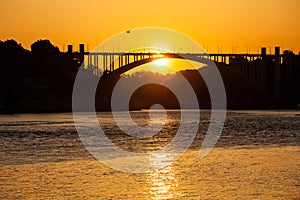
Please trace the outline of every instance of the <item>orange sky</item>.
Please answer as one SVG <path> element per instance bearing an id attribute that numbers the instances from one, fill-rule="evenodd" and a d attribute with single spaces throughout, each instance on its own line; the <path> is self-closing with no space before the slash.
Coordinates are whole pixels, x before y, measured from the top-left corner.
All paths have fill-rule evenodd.
<path id="1" fill-rule="evenodd" d="M 257 53 L 259 47 L 264 46 L 268 48 L 278 45 L 285 49 L 291 49 L 296 52 L 300 52 L 300 0 L 294 0 L 196 0 L 133 0 L 129 1 L 119 0 L 53 0 L 49 1 L 37 0 L 0 0 L 0 40 L 15 39 L 27 49 L 36 39 L 49 39 L 62 50 L 63 45 L 72 44 L 76 46 L 80 43 L 89 44 L 89 48 L 93 49 L 98 43 L 111 36 L 128 29 L 143 27 L 162 27 L 177 30 L 193 38 L 197 41 L 211 53 L 219 51 L 232 53 L 232 48 L 241 53 L 245 52 L 250 48 L 251 53 Z"/>

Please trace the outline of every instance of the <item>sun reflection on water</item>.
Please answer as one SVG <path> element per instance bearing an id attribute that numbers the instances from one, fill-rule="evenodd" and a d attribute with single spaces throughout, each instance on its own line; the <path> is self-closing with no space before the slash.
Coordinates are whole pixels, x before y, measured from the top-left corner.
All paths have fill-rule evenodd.
<path id="1" fill-rule="evenodd" d="M 170 165 L 166 167 L 154 172 L 148 174 L 149 191 L 151 198 L 152 199 L 156 200 L 161 199 L 171 199 L 180 196 L 180 193 L 176 189 L 178 185 L 177 179 L 175 177 L 175 173 L 174 169 L 172 165 Z M 165 162 L 169 162 L 173 159 L 171 154 L 159 153 L 154 153 L 156 154 L 152 154 L 151 161 L 155 167 L 160 167 Z"/>

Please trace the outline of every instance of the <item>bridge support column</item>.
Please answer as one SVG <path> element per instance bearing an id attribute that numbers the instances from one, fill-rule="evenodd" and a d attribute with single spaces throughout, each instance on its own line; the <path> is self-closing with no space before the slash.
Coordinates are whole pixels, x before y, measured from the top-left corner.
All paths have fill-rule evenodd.
<path id="1" fill-rule="evenodd" d="M 107 70 L 107 55 L 103 55 L 103 65 L 104 71 Z"/>
<path id="2" fill-rule="evenodd" d="M 92 56 L 88 55 L 88 69 L 90 67 L 91 63 L 91 57 Z"/>
<path id="3" fill-rule="evenodd" d="M 94 55 L 94 66 L 96 75 L 98 75 L 98 56 L 96 55 Z"/>
<path id="4" fill-rule="evenodd" d="M 119 56 L 118 59 L 118 66 L 120 69 L 121 65 L 121 60 L 122 56 Z"/>
<path id="5" fill-rule="evenodd" d="M 225 63 L 226 65 L 226 56 L 222 56 L 222 63 Z"/>
<path id="6" fill-rule="evenodd" d="M 121 65 L 120 65 L 122 68 L 124 61 L 124 56 L 122 54 L 121 59 Z"/>
<path id="7" fill-rule="evenodd" d="M 126 60 L 126 65 L 130 63 L 130 57 L 131 56 L 127 55 Z"/>
<path id="8" fill-rule="evenodd" d="M 267 81 L 266 76 L 267 78 L 266 68 L 265 61 L 264 63 L 266 56 L 266 49 L 267 48 L 263 47 L 261 49 L 261 59 L 262 61 L 260 67 L 260 78 L 262 86 L 264 90 L 268 90 L 267 87 Z"/>
<path id="9" fill-rule="evenodd" d="M 94 66 L 98 68 L 98 56 L 96 54 L 94 57 Z"/>
<path id="10" fill-rule="evenodd" d="M 281 65 L 280 54 L 280 47 L 275 47 L 275 78 L 274 82 L 275 81 L 274 85 L 275 93 L 276 100 L 280 101 L 281 91 L 281 78 L 280 76 L 281 72 L 280 67 L 281 67 L 280 63 Z"/>
<path id="11" fill-rule="evenodd" d="M 110 55 L 110 71 L 113 71 L 114 69 L 114 55 Z"/>

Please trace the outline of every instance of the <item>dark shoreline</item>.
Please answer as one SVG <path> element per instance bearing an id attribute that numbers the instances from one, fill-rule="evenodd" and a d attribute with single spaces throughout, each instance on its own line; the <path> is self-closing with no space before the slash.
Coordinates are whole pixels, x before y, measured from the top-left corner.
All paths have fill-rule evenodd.
<path id="1" fill-rule="evenodd" d="M 300 115 L 300 110 L 296 108 L 292 108 L 288 107 L 289 108 L 283 107 L 271 107 L 267 108 L 227 108 L 226 111 L 292 111 L 296 112 L 299 111 L 299 114 L 296 114 L 297 116 Z M 73 113 L 73 111 L 71 110 L 65 110 L 55 111 L 51 110 L 53 111 L 36 111 L 22 112 L 0 113 L 0 116 L 7 115 L 30 114 L 54 114 L 69 113 Z M 99 113 L 110 113 L 113 111 L 109 110 L 102 110 L 98 111 L 95 112 Z M 147 109 L 131 109 L 130 112 L 136 112 L 144 110 L 149 110 Z M 178 108 L 174 108 L 172 109 L 164 109 L 167 111 L 177 111 L 182 110 Z M 209 111 L 212 109 L 208 108 L 199 108 L 199 111 Z M 80 111 L 80 113 L 87 113 L 92 112 L 94 111 Z M 128 110 L 126 110 L 119 110 L 119 112 L 124 112 Z M 181 109 L 184 110 L 197 110 L 195 109 Z"/>
<path id="2" fill-rule="evenodd" d="M 51 113 L 72 112 L 72 99 L 74 83 L 84 57 L 84 52 L 62 52 L 48 40 L 39 40 L 31 45 L 31 51 L 25 49 L 14 40 L 0 41 L 0 53 L 2 61 L 0 65 L 0 114 L 29 113 Z M 264 109 L 297 109 L 300 103 L 300 93 L 298 92 L 300 83 L 300 55 L 296 55 L 290 51 L 285 51 L 281 55 L 277 47 L 278 55 L 267 55 L 263 51 L 261 57 L 254 60 L 249 60 L 241 56 L 231 57 L 229 64 L 219 62 L 215 62 L 222 78 L 226 93 L 227 107 L 234 110 L 243 109 L 247 110 Z M 172 91 L 166 87 L 158 84 L 147 84 L 135 90 L 130 100 L 129 110 L 137 110 L 150 108 L 153 104 L 161 104 L 165 109 L 180 108 L 178 100 Z M 208 65 L 197 70 L 186 70 L 178 72 L 187 80 L 195 92 L 200 108 L 209 109 L 211 105 L 210 93 L 202 75 L 214 78 L 214 70 Z M 111 111 L 110 102 L 113 88 L 121 77 L 116 71 L 104 71 L 99 82 L 95 96 L 89 97 L 82 94 L 84 98 L 95 98 L 95 107 L 97 111 Z M 141 78 L 155 78 L 154 74 L 141 73 L 137 75 L 132 74 L 127 77 L 128 82 L 136 82 Z M 83 68 L 84 80 L 98 80 L 99 76 L 92 73 L 88 68 Z M 166 80 L 156 75 L 162 81 L 167 81 L 172 84 L 179 84 L 180 79 L 175 76 Z M 87 110 L 83 102 L 81 110 Z M 274 59 L 276 56 L 283 59 L 281 61 Z M 125 85 L 124 92 L 128 91 Z"/>

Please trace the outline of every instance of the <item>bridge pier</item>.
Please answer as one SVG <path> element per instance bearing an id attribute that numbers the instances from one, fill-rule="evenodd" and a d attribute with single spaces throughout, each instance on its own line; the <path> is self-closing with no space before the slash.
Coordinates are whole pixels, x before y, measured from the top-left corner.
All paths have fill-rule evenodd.
<path id="1" fill-rule="evenodd" d="M 106 55 L 103 55 L 103 67 L 104 71 L 108 70 L 106 68 L 106 64 L 107 60 L 106 59 Z"/>
<path id="2" fill-rule="evenodd" d="M 94 57 L 94 65 L 97 69 L 98 67 L 98 56 L 96 54 Z"/>
<path id="3" fill-rule="evenodd" d="M 281 62 L 280 53 L 280 47 L 275 47 L 275 78 L 274 83 L 275 89 L 274 87 L 275 91 L 275 96 L 278 101 L 280 101 L 281 89 L 281 78 L 280 74 L 281 74 L 280 66 Z"/>
<path id="4" fill-rule="evenodd" d="M 122 67 L 121 66 L 121 60 L 122 56 L 119 56 L 118 59 L 118 68 Z"/>
<path id="5" fill-rule="evenodd" d="M 113 71 L 114 69 L 114 55 L 110 55 L 110 71 Z"/>
<path id="6" fill-rule="evenodd" d="M 125 55 L 125 65 L 128 65 L 129 63 L 129 55 Z"/>
<path id="7" fill-rule="evenodd" d="M 92 62 L 92 56 L 89 56 L 88 59 L 88 67 L 90 67 Z"/>

